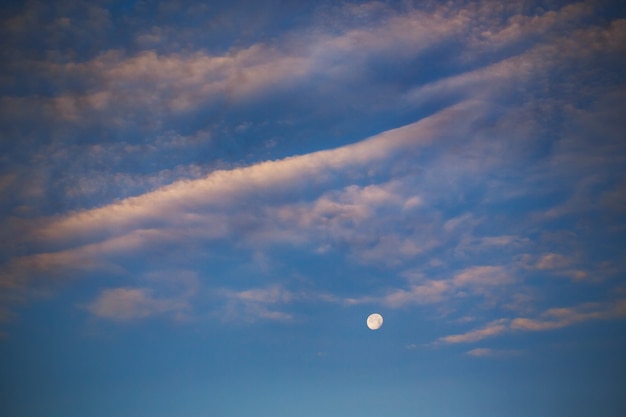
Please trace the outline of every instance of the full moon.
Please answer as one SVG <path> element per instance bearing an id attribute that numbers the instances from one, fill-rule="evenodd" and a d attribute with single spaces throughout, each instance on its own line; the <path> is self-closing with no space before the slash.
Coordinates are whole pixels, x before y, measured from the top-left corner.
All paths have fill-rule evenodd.
<path id="1" fill-rule="evenodd" d="M 376 330 L 380 328 L 382 326 L 383 322 L 383 318 L 380 314 L 376 313 L 372 313 L 374 314 L 369 315 L 367 319 L 367 324 L 368 328 L 372 330 Z"/>

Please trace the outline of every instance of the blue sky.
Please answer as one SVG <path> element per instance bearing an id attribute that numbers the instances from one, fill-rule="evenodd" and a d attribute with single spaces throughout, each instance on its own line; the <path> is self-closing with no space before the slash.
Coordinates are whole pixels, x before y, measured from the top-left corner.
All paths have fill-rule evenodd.
<path id="1" fill-rule="evenodd" d="M 46 416 L 347 416 L 622 416 L 626 411 L 626 101 L 626 9 L 611 1 L 291 2 L 73 1 L 4 2 L 0 9 L 0 216 L 0 414 L 11 417 Z M 384 315 L 383 328 L 371 332 L 364 322 L 373 311 Z"/>

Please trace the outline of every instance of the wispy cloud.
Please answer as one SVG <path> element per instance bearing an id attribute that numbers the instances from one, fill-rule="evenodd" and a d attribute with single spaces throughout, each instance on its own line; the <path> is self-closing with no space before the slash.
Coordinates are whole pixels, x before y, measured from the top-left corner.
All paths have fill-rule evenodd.
<path id="1" fill-rule="evenodd" d="M 192 301 L 198 292 L 200 282 L 195 272 L 183 270 L 165 270 L 146 273 L 140 278 L 141 287 L 119 287 L 102 290 L 95 299 L 83 307 L 97 318 L 121 322 L 126 321 L 133 321 L 155 317 L 169 317 L 179 321 L 193 315 Z"/>
<path id="2" fill-rule="evenodd" d="M 0 192 L 7 196 L 5 221 L 0 224 L 7 250 L 0 267 L 0 286 L 14 293 L 95 273 L 128 274 L 132 257 L 150 254 L 151 265 L 174 260 L 194 265 L 209 257 L 229 272 L 252 252 L 292 270 L 299 266 L 281 251 L 287 246 L 317 261 L 335 256 L 343 262 L 376 271 L 366 286 L 332 294 L 325 288 L 315 288 L 309 298 L 268 274 L 253 285 L 208 280 L 197 284 L 215 289 L 236 314 L 286 321 L 294 320 L 293 305 L 308 299 L 329 300 L 348 306 L 367 303 L 406 309 L 444 306 L 464 317 L 489 312 L 488 326 L 441 338 L 440 343 L 469 342 L 515 330 L 553 329 L 620 314 L 593 307 L 547 313 L 573 285 L 602 285 L 598 276 L 610 267 L 619 271 L 616 252 L 595 250 L 598 234 L 617 241 L 624 229 L 619 213 L 624 161 L 621 114 L 626 96 L 619 85 L 619 59 L 626 43 L 625 21 L 597 19 L 595 2 L 580 2 L 530 14 L 517 5 L 482 1 L 459 4 L 395 5 L 375 3 L 341 5 L 300 27 L 214 50 L 169 26 L 143 22 L 127 34 L 137 42 L 125 49 L 105 42 L 87 51 L 65 50 L 59 37 L 41 40 L 58 52 L 32 56 L 13 47 L 10 74 L 1 77 L 0 120 L 24 147 L 7 143 L 7 173 L 0 173 Z M 156 286 L 134 282 L 102 293 L 89 307 L 94 314 L 115 319 L 112 306 L 119 304 L 127 317 L 166 315 L 194 308 L 188 298 L 160 292 Z M 70 19 L 74 9 L 50 10 L 33 2 L 2 26 L 9 42 L 26 47 L 26 33 L 84 33 L 86 28 Z M 79 2 L 100 34 L 110 33 L 115 17 L 102 8 Z M 552 293 L 537 291 L 539 278 L 567 276 Z M 492 322 L 493 317 L 508 317 L 512 310 L 525 315 Z M 441 62 L 442 68 L 427 68 L 417 62 Z M 558 242 L 547 235 L 568 234 Z"/>
<path id="3" fill-rule="evenodd" d="M 297 300 L 302 301 L 301 294 L 300 296 L 278 285 L 274 285 L 267 288 L 256 288 L 240 291 L 225 290 L 221 291 L 226 300 L 225 306 L 220 309 L 220 316 L 222 320 L 251 323 L 259 321 L 268 321 L 289 322 L 295 319 L 292 313 L 284 311 L 285 306 L 292 303 Z"/>
<path id="4" fill-rule="evenodd" d="M 421 284 L 412 286 L 407 290 L 398 289 L 383 297 L 381 301 L 384 305 L 394 308 L 412 304 L 430 304 L 439 302 L 448 298 L 452 288 L 448 282 L 443 280 L 441 281 L 428 281 Z"/>
<path id="5" fill-rule="evenodd" d="M 164 53 L 154 49 L 142 50 L 130 55 L 118 49 L 107 50 L 87 62 L 71 62 L 67 63 L 43 62 L 36 67 L 44 72 L 40 76 L 47 78 L 62 73 L 91 85 L 88 94 L 67 94 L 45 99 L 33 97 L 24 100 L 12 99 L 8 107 L 43 107 L 44 112 L 67 121 L 79 123 L 100 122 L 94 113 L 106 110 L 113 121 L 122 122 L 127 117 L 118 110 L 123 109 L 137 114 L 136 107 L 149 108 L 153 112 L 182 112 L 196 109 L 198 106 L 224 99 L 236 102 L 253 97 L 257 94 L 293 88 L 319 76 L 332 83 L 341 82 L 358 72 L 360 67 L 381 56 L 412 56 L 440 41 L 463 32 L 470 22 L 460 13 L 444 16 L 416 11 L 402 13 L 392 12 L 384 19 L 372 19 L 367 27 L 352 27 L 338 33 L 332 28 L 319 27 L 290 35 L 284 40 L 272 43 L 255 43 L 223 53 L 209 53 L 201 49 L 188 53 Z M 156 40 L 154 32 L 160 28 L 152 28 L 152 39 Z M 148 39 L 143 35 L 143 44 Z"/>
<path id="6" fill-rule="evenodd" d="M 189 306 L 184 299 L 168 298 L 154 298 L 152 289 L 142 288 L 116 288 L 105 290 L 99 295 L 97 299 L 87 306 L 87 310 L 97 317 L 117 321 L 125 321 L 137 319 L 142 319 L 169 313 L 184 312 L 189 310 Z"/>
<path id="7" fill-rule="evenodd" d="M 481 328 L 462 333 L 442 337 L 437 340 L 440 343 L 454 344 L 459 343 L 467 343 L 479 341 L 489 337 L 493 337 L 503 333 L 508 330 L 506 319 L 500 319 L 491 322 Z"/>
<path id="8" fill-rule="evenodd" d="M 218 170 L 196 180 L 182 180 L 136 197 L 127 198 L 98 208 L 79 211 L 25 223 L 19 241 L 45 249 L 11 259 L 2 266 L 1 285 L 21 291 L 35 282 L 43 282 L 40 277 L 59 275 L 65 278 L 80 273 L 124 270 L 124 258 L 157 249 L 184 247 L 202 242 L 223 241 L 239 235 L 249 244 L 260 245 L 294 239 L 320 246 L 328 243 L 318 239 L 329 233 L 339 233 L 338 238 L 354 247 L 354 253 L 362 262 L 409 259 L 434 243 L 417 243 L 413 238 L 392 232 L 380 237 L 376 223 L 377 213 L 392 207 L 395 212 L 408 216 L 417 206 L 406 203 L 416 198 L 414 193 L 405 194 L 406 185 L 393 181 L 377 185 L 349 186 L 333 191 L 337 175 L 354 182 L 367 175 L 366 170 L 373 165 L 393 163 L 398 154 L 410 154 L 451 133 L 448 126 L 451 120 L 465 119 L 468 124 L 477 114 L 475 103 L 466 103 L 446 109 L 410 125 L 388 131 L 352 145 L 228 170 Z M 293 204 L 288 195 L 304 185 L 319 190 L 320 196 L 310 204 Z M 352 228 L 358 222 L 367 220 L 374 226 L 362 237 Z M 251 218 L 243 201 L 257 205 L 259 216 Z M 387 214 L 383 219 L 397 223 L 399 219 Z M 375 246 L 358 243 L 363 239 L 375 242 Z M 455 123 L 453 132 L 462 125 Z"/>
<path id="9" fill-rule="evenodd" d="M 613 319 L 626 316 L 626 300 L 622 299 L 612 303 L 601 304 L 597 303 L 588 303 L 569 308 L 551 308 L 542 313 L 540 317 L 535 319 L 525 318 L 517 318 L 512 320 L 510 326 L 512 329 L 519 330 L 536 331 L 556 329 L 594 320 L 605 319 Z"/>
<path id="10" fill-rule="evenodd" d="M 461 287 L 473 287 L 496 286 L 508 284 L 512 282 L 512 279 L 505 269 L 499 266 L 475 266 L 466 269 L 456 274 L 452 280 L 455 285 Z"/>
<path id="11" fill-rule="evenodd" d="M 507 333 L 523 331 L 542 331 L 558 329 L 590 321 L 616 319 L 626 316 L 626 300 L 621 299 L 613 302 L 599 303 L 587 303 L 565 308 L 551 308 L 543 312 L 536 318 L 527 318 L 499 319 L 491 322 L 480 328 L 457 334 L 441 337 L 434 344 L 443 343 L 451 344 L 476 342 L 487 338 Z M 473 354 L 477 356 L 484 352 L 480 349 Z"/>
<path id="12" fill-rule="evenodd" d="M 518 350 L 508 350 L 485 348 L 476 348 L 466 352 L 466 355 L 474 357 L 481 357 L 479 358 L 489 357 L 502 358 L 514 356 L 518 356 L 522 354 L 522 351 Z"/>
<path id="13" fill-rule="evenodd" d="M 362 169 L 368 165 L 379 163 L 387 159 L 395 152 L 423 146 L 440 137 L 448 122 L 469 114 L 472 104 L 466 103 L 445 110 L 415 123 L 400 128 L 394 129 L 352 145 L 274 161 L 267 161 L 247 167 L 230 170 L 218 170 L 201 179 L 179 181 L 138 197 L 132 197 L 103 207 L 76 213 L 54 219 L 37 232 L 44 239 L 67 239 L 73 236 L 102 233 L 105 229 L 114 232 L 145 226 L 157 221 L 186 220 L 182 213 L 203 209 L 208 211 L 212 207 L 223 209 L 244 195 L 257 195 L 262 189 L 269 193 L 273 190 L 287 192 L 292 188 L 299 187 L 310 178 L 314 178 L 317 183 L 330 180 L 329 175 L 352 169 Z M 187 219 L 192 220 L 196 217 L 189 213 Z"/>

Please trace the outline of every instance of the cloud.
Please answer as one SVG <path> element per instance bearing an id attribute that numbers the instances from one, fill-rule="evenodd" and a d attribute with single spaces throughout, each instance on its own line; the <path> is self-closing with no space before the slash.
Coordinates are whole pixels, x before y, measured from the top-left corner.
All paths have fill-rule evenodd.
<path id="1" fill-rule="evenodd" d="M 444 39 L 459 33 L 468 22 L 461 16 L 445 16 L 431 15 L 415 10 L 408 13 L 392 13 L 387 19 L 377 18 L 360 27 L 351 27 L 337 33 L 336 28 L 320 26 L 305 29 L 268 42 L 258 42 L 233 48 L 225 52 L 208 52 L 200 45 L 188 52 L 164 52 L 170 48 L 160 45 L 160 49 L 151 49 L 132 52 L 119 49 L 109 49 L 86 61 L 57 62 L 53 60 L 40 62 L 20 61 L 16 65 L 50 83 L 59 84 L 61 92 L 58 96 L 45 98 L 33 96 L 12 104 L 23 103 L 25 108 L 41 108 L 53 118 L 81 124 L 102 123 L 101 118 L 106 115 L 109 122 L 123 123 L 139 113 L 138 108 L 149 109 L 154 114 L 178 113 L 196 110 L 200 106 L 225 100 L 236 103 L 254 98 L 260 94 L 272 94 L 285 89 L 293 90 L 313 79 L 323 79 L 327 83 L 344 82 L 358 73 L 369 61 L 381 56 L 409 57 Z M 145 28 L 137 37 L 139 44 L 148 45 L 162 39 L 162 33 L 167 32 L 173 39 L 179 35 L 176 31 L 158 27 Z M 70 92 L 72 84 L 65 79 L 82 82 L 89 92 Z"/>
<path id="2" fill-rule="evenodd" d="M 232 297 L 240 300 L 244 302 L 250 302 L 266 304 L 283 303 L 288 303 L 294 300 L 294 294 L 278 286 L 273 286 L 269 288 L 259 288 L 233 293 Z"/>
<path id="3" fill-rule="evenodd" d="M 508 12 L 503 14 L 502 6 L 493 2 L 480 2 L 480 12 L 491 17 L 487 22 L 491 27 L 477 25 L 471 45 L 480 48 L 498 48 L 527 39 L 535 40 L 544 36 L 549 33 L 561 33 L 570 31 L 584 19 L 594 14 L 593 6 L 587 2 L 581 2 L 573 4 L 568 4 L 557 10 L 549 10 L 542 14 L 537 14 L 530 16 L 521 14 L 513 5 Z M 499 23 L 497 20 L 499 16 L 504 16 Z"/>
<path id="4" fill-rule="evenodd" d="M 0 271 L 0 287 L 8 291 L 15 291 L 19 292 L 29 290 L 37 293 L 36 289 L 43 290 L 44 284 L 53 285 L 66 281 L 69 277 L 81 273 L 88 273 L 95 270 L 106 271 L 115 268 L 100 255 L 104 254 L 96 249 L 106 249 L 106 245 L 92 245 L 73 250 L 68 250 L 56 252 L 41 253 L 13 258 L 3 265 Z M 41 278 L 46 277 L 46 282 Z M 95 254 L 99 256 L 89 256 Z M 120 246 L 121 251 L 124 248 Z"/>
<path id="5" fill-rule="evenodd" d="M 509 284 L 513 282 L 513 280 L 504 268 L 499 266 L 473 266 L 475 267 L 470 267 L 456 274 L 452 280 L 455 285 L 461 287 L 470 287 L 499 286 L 505 284 Z"/>
<path id="6" fill-rule="evenodd" d="M 374 264 L 381 263 L 396 264 L 422 253 L 436 244 L 433 239 L 424 239 L 424 229 L 419 239 L 415 236 L 408 236 L 396 232 L 399 224 L 407 225 L 407 218 L 416 207 L 407 208 L 407 202 L 416 200 L 410 189 L 411 185 L 403 181 L 393 181 L 363 186 L 352 185 L 325 193 L 312 202 L 282 205 L 275 210 L 269 210 L 269 215 L 274 218 L 275 230 L 290 230 L 296 241 L 303 236 L 309 236 L 322 240 L 322 245 L 317 249 L 322 254 L 333 248 L 347 247 L 352 256 L 360 262 Z M 271 241 L 276 231 L 267 236 L 267 241 Z"/>
<path id="7" fill-rule="evenodd" d="M 53 118 L 81 124 L 102 123 L 105 116 L 108 122 L 124 123 L 141 116 L 138 108 L 149 109 L 152 114 L 168 115 L 193 111 L 204 105 L 226 100 L 234 103 L 274 94 L 278 91 L 307 89 L 314 79 L 339 86 L 353 79 L 367 78 L 369 68 L 384 60 L 410 61 L 440 45 L 461 43 L 465 48 L 464 59 L 473 61 L 487 50 L 506 50 L 507 45 L 526 40 L 533 43 L 549 41 L 574 23 L 592 15 L 592 7 L 585 3 L 568 5 L 557 11 L 549 11 L 541 16 L 523 16 L 516 7 L 503 7 L 493 2 L 475 2 L 463 8 L 440 5 L 434 7 L 393 9 L 384 6 L 385 13 L 372 15 L 377 17 L 361 20 L 352 18 L 355 9 L 350 5 L 343 8 L 349 11 L 342 16 L 336 13 L 310 27 L 268 41 L 242 45 L 224 52 L 207 52 L 201 43 L 187 52 L 165 52 L 181 48 L 159 48 L 133 51 L 117 49 L 104 50 L 87 61 L 19 63 L 30 74 L 35 67 L 39 78 L 58 85 L 63 80 L 82 81 L 88 92 L 70 92 L 72 84 L 60 86 L 61 95 L 45 98 L 32 96 L 24 100 L 14 100 L 5 108 L 39 108 Z M 477 93 L 491 81 L 531 68 L 542 60 L 511 58 L 508 62 L 474 73 L 472 84 L 478 80 L 480 87 L 472 90 Z M 151 26 L 140 29 L 136 36 L 144 44 L 180 36 L 175 29 Z M 467 87 L 467 82 L 451 77 L 444 82 L 448 91 Z M 105 9 L 90 14 L 103 21 L 110 20 Z M 431 85 L 421 90 L 420 95 L 429 94 L 426 90 L 442 92 L 440 87 Z M 583 40 L 590 45 L 598 45 L 598 40 Z M 371 3 L 360 8 L 375 7 Z"/>
<path id="8" fill-rule="evenodd" d="M 332 294 L 320 291 L 315 288 L 291 290 L 280 284 L 274 284 L 264 287 L 257 287 L 239 291 L 225 288 L 216 291 L 220 306 L 214 311 L 222 320 L 230 322 L 251 323 L 263 321 L 292 322 L 301 318 L 292 311 L 295 304 L 324 303 L 340 304 L 345 301 Z"/>
<path id="9" fill-rule="evenodd" d="M 551 308 L 540 314 L 538 318 L 530 318 L 520 317 L 512 319 L 499 319 L 491 322 L 480 328 L 463 333 L 440 337 L 434 344 L 444 343 L 448 344 L 467 343 L 479 341 L 486 338 L 516 331 L 542 331 L 558 329 L 590 321 L 616 319 L 626 317 L 626 299 L 621 299 L 613 302 L 597 303 L 584 303 L 570 308 Z M 473 355 L 480 356 L 488 352 L 479 348 Z"/>
<path id="10" fill-rule="evenodd" d="M 455 132 L 481 114 L 480 104 L 468 102 L 448 108 L 414 123 L 385 132 L 352 145 L 226 170 L 216 170 L 201 178 L 181 180 L 139 196 L 126 198 L 94 209 L 78 210 L 62 215 L 22 222 L 15 241 L 34 249 L 28 253 L 10 258 L 0 268 L 0 286 L 19 292 L 33 286 L 66 281 L 69 277 L 107 271 L 122 274 L 129 257 L 166 250 L 168 255 L 158 257 L 165 259 L 186 248 L 213 241 L 227 241 L 239 235 L 239 244 L 262 247 L 278 242 L 299 241 L 318 248 L 327 243 L 348 245 L 349 250 L 360 262 L 399 261 L 409 259 L 434 245 L 433 241 L 424 241 L 422 229 L 409 236 L 391 231 L 400 219 L 395 215 L 414 216 L 416 208 L 406 210 L 406 202 L 416 197 L 409 183 L 390 181 L 377 184 L 349 185 L 336 189 L 337 177 L 346 179 L 349 183 L 358 183 L 376 165 L 394 164 L 399 156 L 407 156 Z M 301 189 L 303 185 L 322 195 L 303 206 L 295 202 L 291 193 Z M 355 230 L 351 225 L 368 220 L 370 225 L 361 231 Z M 247 204 L 253 204 L 257 209 L 252 217 Z M 376 235 L 385 228 L 389 228 L 389 234 Z M 43 280 L 43 276 L 60 278 Z M 451 124 L 452 119 L 463 121 Z M 329 236 L 337 240 L 324 240 Z"/>
<path id="11" fill-rule="evenodd" d="M 438 339 L 438 342 L 442 342 L 447 344 L 466 343 L 474 342 L 501 334 L 508 330 L 506 319 L 500 319 L 491 322 L 481 328 L 464 333 L 446 336 Z"/>
<path id="12" fill-rule="evenodd" d="M 557 329 L 588 321 L 601 319 L 605 320 L 619 318 L 626 316 L 626 300 L 622 299 L 615 302 L 602 304 L 598 303 L 587 303 L 569 308 L 552 308 L 547 310 L 541 314 L 540 318 L 535 319 L 525 318 L 517 318 L 512 320 L 510 324 L 511 329 L 518 330 L 537 331 Z"/>
<path id="13" fill-rule="evenodd" d="M 115 234 L 163 221 L 171 222 L 185 220 L 181 213 L 188 213 L 190 221 L 195 217 L 191 214 L 200 209 L 208 210 L 212 207 L 219 209 L 230 206 L 244 195 L 258 195 L 261 191 L 285 193 L 313 178 L 315 182 L 323 181 L 332 173 L 358 169 L 387 160 L 396 152 L 424 146 L 441 136 L 449 121 L 476 117 L 476 103 L 463 103 L 411 124 L 388 131 L 355 144 L 274 161 L 268 161 L 237 169 L 215 171 L 200 179 L 194 180 L 182 180 L 137 197 L 133 197 L 95 209 L 79 212 L 53 219 L 36 233 L 44 240 L 64 240 L 74 237 L 107 232 Z M 360 198 L 374 199 L 373 190 L 366 190 Z M 455 130 L 462 126 L 455 124 Z"/>
<path id="14" fill-rule="evenodd" d="M 520 266 L 523 268 L 551 274 L 553 276 L 563 276 L 571 279 L 575 281 L 588 280 L 592 272 L 588 270 L 581 269 L 580 266 L 582 263 L 580 259 L 576 259 L 572 256 L 566 256 L 559 253 L 550 252 L 534 256 L 529 254 L 522 255 L 520 259 Z M 594 273 L 593 279 L 599 280 L 601 278 L 598 273 Z"/>
<path id="15" fill-rule="evenodd" d="M 396 308 L 412 304 L 430 304 L 439 302 L 448 298 L 451 291 L 451 287 L 448 281 L 427 281 L 420 285 L 413 285 L 407 290 L 398 289 L 383 297 L 381 301 L 385 305 L 392 308 Z"/>
<path id="16" fill-rule="evenodd" d="M 520 355 L 522 352 L 519 350 L 502 350 L 487 348 L 475 348 L 464 353 L 469 356 L 476 357 L 507 357 Z"/>
<path id="17" fill-rule="evenodd" d="M 605 59 L 613 54 L 622 53 L 626 39 L 626 20 L 612 21 L 608 28 L 588 27 L 538 43 L 519 55 L 507 56 L 499 61 L 473 70 L 450 76 L 428 84 L 417 87 L 405 95 L 408 101 L 415 104 L 421 104 L 447 97 L 465 97 L 501 99 L 505 96 L 509 101 L 514 97 L 520 98 L 519 85 L 524 85 L 529 96 L 531 91 L 536 91 L 541 95 L 550 74 L 563 71 L 567 72 L 568 68 L 578 65 L 589 65 L 589 59 L 601 56 Z M 568 77 L 558 82 L 564 95 L 570 88 L 581 82 L 582 72 L 573 70 Z M 599 66 L 594 66 L 588 70 L 595 78 L 603 73 Z M 600 85 L 591 95 L 596 95 L 600 92 L 606 93 L 611 90 Z M 558 100 L 564 97 L 554 96 Z"/>
<path id="18" fill-rule="evenodd" d="M 604 259 L 594 259 L 583 229 L 604 233 L 589 218 L 610 206 L 614 217 L 622 204 L 623 173 L 622 118 L 624 92 L 615 85 L 626 38 L 624 20 L 599 21 L 592 1 L 529 14 L 519 4 L 483 1 L 398 8 L 380 3 L 339 6 L 311 26 L 267 37 L 264 41 L 211 50 L 200 41 L 177 44 L 185 37 L 166 25 L 139 27 L 127 35 L 141 42 L 123 51 L 113 43 L 87 53 L 47 53 L 45 59 L 7 59 L 13 71 L 30 79 L 19 93 L 0 96 L 2 121 L 24 146 L 1 161 L 22 157 L 24 167 L 0 176 L 0 191 L 11 197 L 11 215 L 29 214 L 28 207 L 43 207 L 44 216 L 7 219 L 7 252 L 0 267 L 0 287 L 15 291 L 104 271 L 125 274 L 131 258 L 150 252 L 152 263 L 165 263 L 185 251 L 186 260 L 209 257 L 228 270 L 231 253 L 253 251 L 269 258 L 284 244 L 322 260 L 334 256 L 381 273 L 374 294 L 350 297 L 313 292 L 342 304 L 378 303 L 390 308 L 429 306 L 487 310 L 502 318 L 501 307 L 524 311 L 504 326 L 518 330 L 552 329 L 603 317 L 602 308 L 534 315 L 538 297 L 524 298 L 539 276 L 565 276 L 590 286 Z M 286 306 L 309 300 L 292 287 L 274 286 L 276 278 L 268 277 L 266 287 L 233 290 L 226 281 L 197 284 L 223 288 L 222 299 L 236 315 L 287 321 L 295 319 Z M 188 298 L 161 297 L 157 288 L 143 282 L 97 298 L 103 303 L 126 302 L 130 313 L 166 316 L 182 309 Z M 46 27 L 44 7 L 11 21 L 5 30 L 22 33 L 39 26 L 61 32 L 73 20 L 56 14 Z M 570 246 L 545 244 L 537 233 L 561 227 L 571 229 Z M 224 154 L 258 140 L 276 145 L 270 152 L 256 155 Z M 360 133 L 386 129 L 398 120 L 419 120 L 349 145 Z M 308 148 L 326 149 L 289 157 L 305 134 Z M 282 130 L 254 130 L 268 121 L 277 118 Z M 49 143 L 28 132 L 33 125 L 45 130 Z M 419 271 L 420 277 L 398 284 L 406 270 Z M 112 15 L 93 13 L 103 31 Z M 440 62 L 442 71 L 429 69 L 422 62 Z M 2 77 L 2 85 L 13 86 L 13 77 Z M 250 122 L 260 102 L 265 110 Z M 301 106 L 283 119 L 283 109 Z M 297 269 L 291 258 L 278 261 Z M 320 113 L 343 121 L 330 123 Z M 166 155 L 162 160 L 151 160 L 153 154 Z M 32 198 L 13 197 L 30 191 Z M 482 337 L 479 330 L 465 337 Z M 305 107 L 307 116 L 294 116 Z M 20 132 L 17 122 L 29 125 Z M 67 211 L 66 200 L 76 199 Z"/>
<path id="19" fill-rule="evenodd" d="M 126 321 L 146 318 L 170 313 L 183 312 L 187 311 L 190 307 L 186 301 L 182 299 L 170 298 L 155 298 L 153 295 L 153 290 L 146 288 L 117 288 L 105 290 L 97 297 L 97 299 L 87 306 L 87 310 L 97 317 L 115 321 Z"/>
<path id="20" fill-rule="evenodd" d="M 531 242 L 530 238 L 513 235 L 487 236 L 477 236 L 467 231 L 459 240 L 459 242 L 455 249 L 455 255 L 466 258 L 475 258 L 490 252 L 492 254 L 497 253 L 517 253 L 525 247 L 529 246 Z"/>
<path id="21" fill-rule="evenodd" d="M 224 290 L 220 291 L 222 299 L 225 299 L 225 305 L 220 310 L 219 316 L 224 321 L 253 323 L 259 321 L 267 321 L 290 322 L 294 320 L 293 314 L 281 310 L 287 305 L 292 303 L 297 300 L 302 300 L 301 295 L 297 295 L 277 284 L 267 288 L 256 288 L 240 291 Z"/>
<path id="22" fill-rule="evenodd" d="M 509 299 L 508 287 L 515 283 L 509 272 L 502 266 L 485 265 L 481 266 L 471 266 L 455 273 L 452 278 L 430 279 L 418 270 L 407 270 L 401 274 L 408 282 L 408 288 L 392 288 L 383 296 L 365 296 L 357 298 L 348 298 L 348 304 L 381 304 L 391 308 L 401 308 L 413 306 L 436 304 L 451 306 L 451 301 L 464 299 L 470 296 L 480 296 L 484 300 L 476 305 L 482 305 L 486 299 L 491 303 L 496 300 L 498 304 L 504 303 Z"/>
<path id="23" fill-rule="evenodd" d="M 558 269 L 562 268 L 567 267 L 571 264 L 571 260 L 568 259 L 562 255 L 553 253 L 548 254 L 544 255 L 537 261 L 536 268 L 540 270 Z"/>

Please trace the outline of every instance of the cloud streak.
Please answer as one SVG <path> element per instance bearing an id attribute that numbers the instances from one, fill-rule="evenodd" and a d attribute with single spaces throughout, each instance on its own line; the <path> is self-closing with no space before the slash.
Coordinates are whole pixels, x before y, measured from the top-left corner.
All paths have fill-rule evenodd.
<path id="1" fill-rule="evenodd" d="M 161 221 L 185 220 L 186 214 L 188 219 L 194 221 L 193 212 L 200 209 L 208 210 L 212 207 L 223 209 L 244 195 L 277 190 L 285 192 L 300 186 L 311 178 L 316 182 L 324 181 L 329 175 L 348 171 L 352 169 L 361 170 L 370 165 L 378 164 L 388 159 L 395 153 L 421 147 L 444 135 L 442 131 L 449 122 L 471 116 L 469 110 L 476 111 L 476 103 L 466 103 L 447 109 L 422 120 L 378 135 L 355 144 L 331 150 L 320 151 L 305 155 L 291 157 L 276 161 L 267 161 L 247 167 L 230 170 L 218 170 L 201 179 L 179 181 L 138 197 L 133 197 L 99 208 L 71 214 L 49 222 L 36 233 L 43 239 L 62 240 L 77 236 L 101 233 L 106 230 L 119 232 Z"/>
<path id="2" fill-rule="evenodd" d="M 512 332 L 543 331 L 558 329 L 596 320 L 607 320 L 618 319 L 626 316 L 626 299 L 621 299 L 613 302 L 601 303 L 586 303 L 567 308 L 551 308 L 540 314 L 538 318 L 532 318 L 521 317 L 510 319 L 501 319 L 493 321 L 480 328 L 463 333 L 455 334 L 439 338 L 435 344 L 442 343 L 452 344 L 477 342 L 487 338 Z M 477 349 L 473 355 L 480 356 L 484 353 L 481 349 Z"/>

